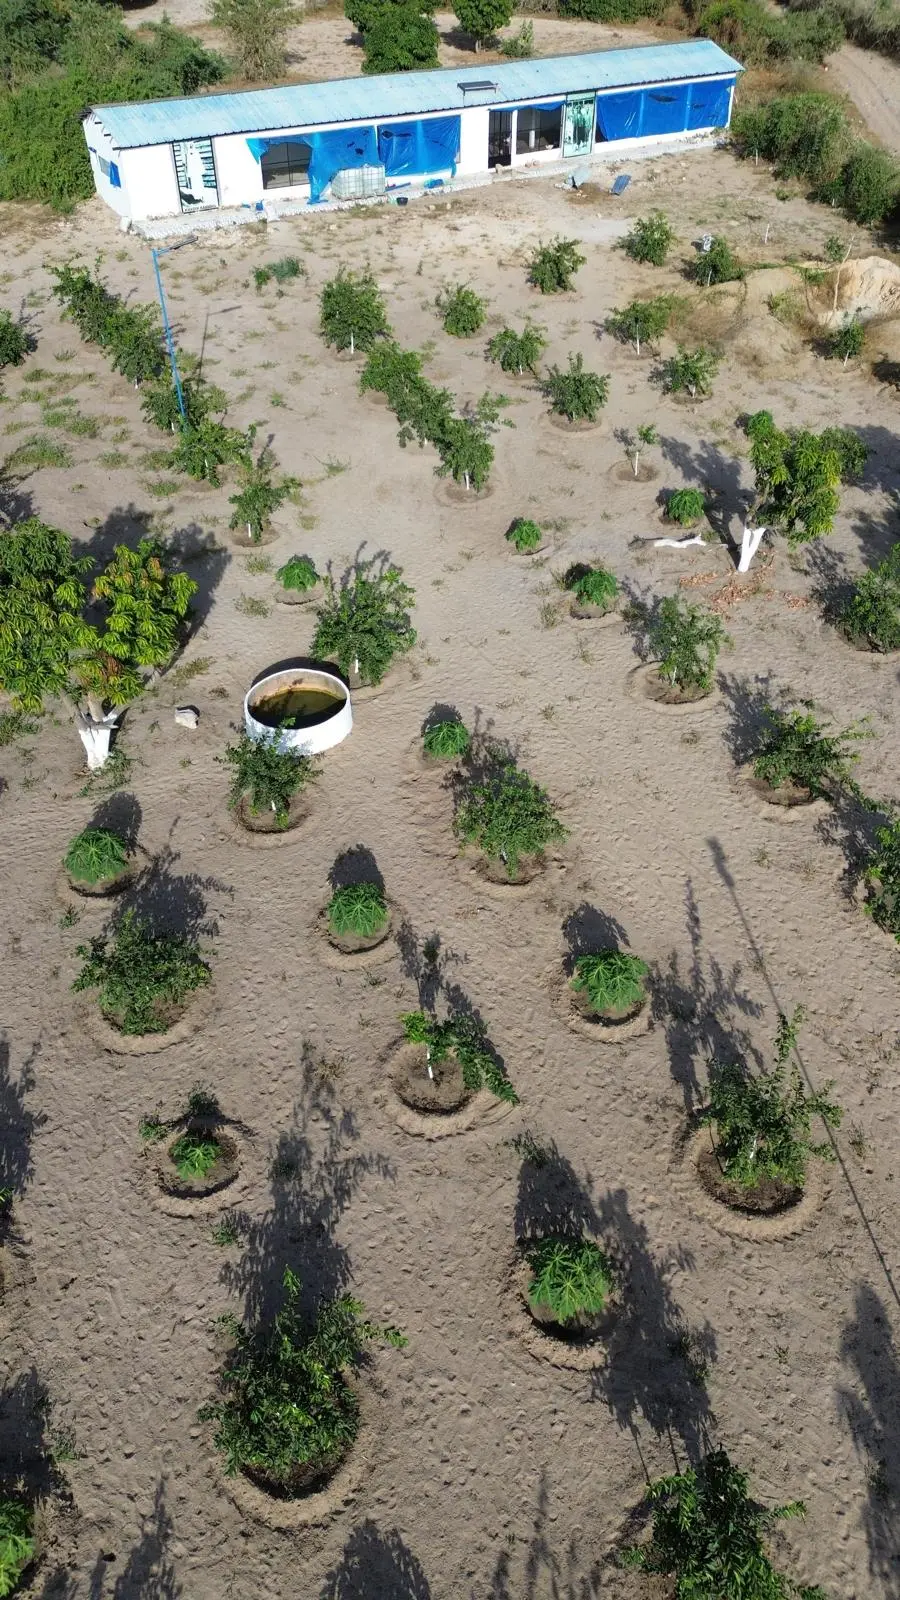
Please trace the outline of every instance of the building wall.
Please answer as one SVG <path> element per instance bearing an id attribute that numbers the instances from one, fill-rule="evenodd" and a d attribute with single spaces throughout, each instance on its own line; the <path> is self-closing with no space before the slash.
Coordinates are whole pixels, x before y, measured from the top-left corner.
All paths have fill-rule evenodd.
<path id="1" fill-rule="evenodd" d="M 129 194 L 123 171 L 123 154 L 114 147 L 109 135 L 98 118 L 92 112 L 83 122 L 84 135 L 87 143 L 90 163 L 97 193 L 118 215 L 131 216 Z M 111 167 L 118 171 L 121 185 L 115 185 L 111 180 Z"/>
<path id="2" fill-rule="evenodd" d="M 121 153 L 121 171 L 123 187 L 127 194 L 130 207 L 128 214 L 135 220 L 180 215 L 181 209 L 171 144 L 130 149 Z"/>

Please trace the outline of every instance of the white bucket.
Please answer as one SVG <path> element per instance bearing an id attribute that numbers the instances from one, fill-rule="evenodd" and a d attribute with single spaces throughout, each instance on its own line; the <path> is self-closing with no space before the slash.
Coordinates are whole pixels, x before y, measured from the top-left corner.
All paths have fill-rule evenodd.
<path id="1" fill-rule="evenodd" d="M 244 719 L 246 731 L 251 738 L 262 739 L 277 737 L 280 748 L 308 755 L 321 753 L 341 743 L 352 731 L 352 713 L 349 690 L 341 678 L 324 670 L 294 667 L 264 676 L 251 687 L 244 699 Z M 309 721 L 297 728 L 279 727 L 278 723 L 253 712 L 262 713 L 264 701 L 288 694 L 292 691 L 306 692 L 334 697 L 334 708 L 323 707 L 322 711 L 312 713 Z"/>

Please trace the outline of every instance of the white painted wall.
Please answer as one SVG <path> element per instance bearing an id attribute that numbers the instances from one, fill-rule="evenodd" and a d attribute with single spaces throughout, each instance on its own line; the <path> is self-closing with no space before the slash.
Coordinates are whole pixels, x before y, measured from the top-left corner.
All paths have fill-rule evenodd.
<path id="1" fill-rule="evenodd" d="M 252 205 L 264 198 L 264 193 L 260 164 L 252 155 L 248 147 L 247 135 L 229 135 L 213 139 L 213 145 L 221 205 L 235 207 L 247 204 Z M 304 185 L 302 191 L 288 188 L 270 192 L 272 197 L 281 196 L 292 199 L 298 192 L 305 192 L 308 186 Z"/>
<path id="2" fill-rule="evenodd" d="M 470 106 L 461 111 L 461 125 L 460 158 L 457 169 L 461 177 L 485 172 L 487 166 L 487 157 L 489 118 L 490 107 L 485 106 Z"/>
<path id="3" fill-rule="evenodd" d="M 84 121 L 83 128 L 96 189 L 102 199 L 121 216 L 131 216 L 129 195 L 123 170 L 121 153 L 113 146 L 110 135 L 92 112 Z M 100 166 L 100 157 L 108 163 L 115 162 L 119 169 L 122 187 L 114 187 Z"/>
<path id="4" fill-rule="evenodd" d="M 128 195 L 131 217 L 138 220 L 182 214 L 171 145 L 166 144 L 125 150 L 121 153 L 120 168 L 123 185 Z"/>

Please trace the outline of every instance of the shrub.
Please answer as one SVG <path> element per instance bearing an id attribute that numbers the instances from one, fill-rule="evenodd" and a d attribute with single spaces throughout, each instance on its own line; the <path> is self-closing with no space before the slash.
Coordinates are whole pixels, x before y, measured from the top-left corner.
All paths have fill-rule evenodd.
<path id="1" fill-rule="evenodd" d="M 457 482 L 463 483 L 466 489 L 481 490 L 486 483 L 494 457 L 494 450 L 488 438 L 485 424 L 477 418 L 451 418 L 446 421 L 437 437 L 437 444 L 441 459 L 437 471 L 440 476 L 450 475 Z"/>
<path id="2" fill-rule="evenodd" d="M 666 330 L 672 313 L 673 303 L 671 296 L 658 296 L 648 300 L 634 300 L 621 310 L 615 309 L 606 319 L 606 329 L 623 342 L 634 344 L 637 354 L 640 355 L 641 345 L 655 342 Z"/>
<path id="3" fill-rule="evenodd" d="M 719 367 L 720 359 L 716 353 L 702 346 L 690 350 L 680 346 L 677 355 L 669 359 L 663 366 L 663 384 L 668 393 L 676 393 L 687 390 L 691 397 L 710 392 L 713 379 Z"/>
<path id="4" fill-rule="evenodd" d="M 439 33 L 432 17 L 424 14 L 414 0 L 408 4 L 388 4 L 363 34 L 365 54 L 362 72 L 368 74 L 388 73 L 429 68 L 438 66 Z"/>
<path id="5" fill-rule="evenodd" d="M 838 178 L 849 153 L 852 138 L 844 106 L 836 96 L 822 93 L 801 93 L 778 96 L 761 106 L 736 106 L 732 120 L 732 135 L 747 155 L 760 156 L 774 163 L 779 176 L 804 178 L 818 189 Z"/>
<path id="6" fill-rule="evenodd" d="M 634 261 L 660 266 L 664 264 L 675 236 L 663 212 L 657 210 L 650 213 L 648 217 L 636 219 L 631 229 L 624 239 L 623 248 Z"/>
<path id="7" fill-rule="evenodd" d="M 93 649 L 97 633 L 82 619 L 85 600 L 84 576 L 92 564 L 89 557 L 75 557 L 70 537 L 32 517 L 0 535 L 0 688 L 11 697 L 14 710 L 40 713 L 45 698 L 66 690 L 73 653 Z"/>
<path id="8" fill-rule="evenodd" d="M 141 410 L 147 420 L 164 432 L 178 433 L 184 423 L 196 427 L 213 412 L 225 413 L 226 397 L 221 390 L 196 377 L 180 376 L 185 415 L 183 419 L 176 389 L 168 375 L 145 385 L 141 400 Z"/>
<path id="9" fill-rule="evenodd" d="M 506 59 L 517 60 L 531 58 L 534 53 L 534 26 L 532 21 L 528 20 L 521 24 L 516 34 L 503 41 L 500 46 L 500 52 Z"/>
<path id="10" fill-rule="evenodd" d="M 297 278 L 306 276 L 305 269 L 296 257 L 287 256 L 260 267 L 253 268 L 253 278 L 257 293 L 261 291 L 272 279 L 279 285 Z"/>
<path id="11" fill-rule="evenodd" d="M 115 832 L 102 828 L 88 828 L 71 840 L 64 861 L 66 871 L 74 881 L 92 885 L 113 879 L 126 870 L 128 863 L 128 847 L 126 841 Z"/>
<path id="12" fill-rule="evenodd" d="M 516 879 L 521 855 L 539 855 L 551 844 L 561 843 L 567 836 L 567 831 L 559 820 L 547 794 L 514 760 L 497 755 L 483 780 L 471 782 L 466 790 L 456 813 L 455 826 L 458 837 L 465 842 L 474 843 L 491 859 L 501 861 L 509 878 Z"/>
<path id="13" fill-rule="evenodd" d="M 321 580 L 312 560 L 304 556 L 293 556 L 277 570 L 276 577 L 285 589 L 300 592 L 307 592 L 316 586 Z"/>
<path id="14" fill-rule="evenodd" d="M 848 215 L 864 227 L 880 224 L 896 208 L 900 186 L 900 169 L 894 155 L 859 140 L 843 169 L 840 182 L 841 200 Z"/>
<path id="15" fill-rule="evenodd" d="M 662 14 L 664 0 L 559 0 L 558 11 L 561 16 L 581 19 L 590 22 L 620 22 L 631 23 L 646 17 L 656 18 Z"/>
<path id="16" fill-rule="evenodd" d="M 867 455 L 865 447 L 849 429 L 825 429 L 819 436 L 806 430 L 780 430 L 769 412 L 764 410 L 751 415 L 745 427 L 751 442 L 750 458 L 756 474 L 756 497 L 747 523 L 758 522 L 784 532 L 791 548 L 829 533 L 839 505 L 839 483 L 860 471 Z"/>
<path id="17" fill-rule="evenodd" d="M 34 1516 L 32 1508 L 20 1499 L 5 1494 L 0 1497 L 0 1597 L 10 1596 L 14 1593 L 25 1570 L 31 1563 L 35 1555 Z"/>
<path id="18" fill-rule="evenodd" d="M 461 719 L 449 719 L 434 724 L 425 730 L 423 737 L 423 746 L 426 754 L 433 759 L 455 759 L 465 754 L 471 744 L 471 736 Z"/>
<path id="19" fill-rule="evenodd" d="M 900 649 L 900 541 L 893 547 L 887 558 L 875 568 L 858 579 L 849 598 L 837 613 L 837 624 L 851 641 L 864 642 L 870 650 L 885 652 Z"/>
<path id="20" fill-rule="evenodd" d="M 173 467 L 198 481 L 204 480 L 217 487 L 220 483 L 219 468 L 245 459 L 248 451 L 248 436 L 210 417 L 203 417 L 195 423 L 190 420 L 179 429 L 177 442 L 170 458 Z"/>
<path id="21" fill-rule="evenodd" d="M 783 712 L 771 707 L 766 707 L 768 726 L 759 752 L 753 762 L 753 774 L 775 790 L 785 784 L 806 788 L 814 796 L 824 795 L 832 787 L 847 783 L 858 755 L 851 745 L 867 735 L 865 729 L 851 728 L 829 736 L 811 710 Z"/>
<path id="22" fill-rule="evenodd" d="M 14 320 L 11 314 L 5 310 L 0 310 L 0 369 L 9 365 L 20 366 L 29 352 L 30 344 L 28 335 L 20 323 Z"/>
<path id="23" fill-rule="evenodd" d="M 543 541 L 543 532 L 539 525 L 531 520 L 523 518 L 516 518 L 511 524 L 505 535 L 506 540 L 512 543 L 520 553 L 538 549 Z"/>
<path id="24" fill-rule="evenodd" d="M 518 1097 L 496 1056 L 489 1046 L 483 1027 L 474 1016 L 458 1012 L 442 1022 L 422 1010 L 401 1015 L 405 1038 L 410 1042 L 424 1045 L 429 1066 L 438 1064 L 452 1053 L 459 1063 L 466 1089 L 474 1093 L 486 1086 L 497 1098 L 511 1104 L 519 1104 Z"/>
<path id="25" fill-rule="evenodd" d="M 328 921 L 333 933 L 338 936 L 350 935 L 363 939 L 371 938 L 384 926 L 388 917 L 388 908 L 383 891 L 376 882 L 363 882 L 345 886 L 334 892 L 327 909 Z"/>
<path id="26" fill-rule="evenodd" d="M 242 459 L 240 466 L 242 486 L 237 493 L 229 497 L 229 503 L 235 507 L 228 526 L 235 530 L 245 526 L 249 541 L 258 542 L 274 514 L 297 486 L 297 480 L 287 476 L 277 483 L 272 475 L 276 457 L 267 445 L 259 453 L 255 461 L 251 457 Z"/>
<path id="27" fill-rule="evenodd" d="M 617 430 L 617 436 L 621 441 L 626 451 L 635 479 L 639 477 L 640 458 L 644 450 L 659 443 L 659 437 L 655 425 L 649 424 L 638 425 L 634 433 L 626 429 Z"/>
<path id="28" fill-rule="evenodd" d="M 870 857 L 864 873 L 864 881 L 868 888 L 868 897 L 863 908 L 876 923 L 900 942 L 900 820 L 894 820 L 876 832 L 876 846 Z"/>
<path id="29" fill-rule="evenodd" d="M 335 277 L 324 285 L 320 300 L 320 329 L 325 342 L 339 350 L 370 351 L 379 339 L 390 336 L 390 327 L 383 299 L 371 272 L 358 275 L 341 267 Z"/>
<path id="30" fill-rule="evenodd" d="M 216 1164 L 220 1155 L 220 1147 L 217 1141 L 208 1134 L 195 1130 L 188 1129 L 172 1145 L 169 1152 L 180 1178 L 186 1181 L 204 1179 Z"/>
<path id="31" fill-rule="evenodd" d="M 532 257 L 528 273 L 528 281 L 543 294 L 556 293 L 570 290 L 575 273 L 588 259 L 579 252 L 576 241 L 556 236 L 548 245 L 540 245 Z"/>
<path id="32" fill-rule="evenodd" d="M 613 573 L 602 566 L 594 567 L 578 565 L 567 573 L 564 581 L 567 589 L 571 590 L 580 604 L 601 607 L 605 610 L 611 609 L 617 600 L 619 593 L 619 585 Z"/>
<path id="33" fill-rule="evenodd" d="M 288 1496 L 333 1468 L 356 1438 L 359 1428 L 359 1402 L 347 1379 L 347 1371 L 358 1362 L 368 1344 L 381 1339 L 398 1348 L 407 1342 L 395 1327 L 379 1327 L 365 1318 L 363 1304 L 346 1294 L 323 1302 L 311 1321 L 301 1314 L 299 1279 L 287 1268 L 283 1277 L 284 1300 L 270 1327 L 248 1327 L 229 1314 L 220 1320 L 234 1346 L 220 1380 L 222 1398 L 203 1408 L 199 1418 L 216 1422 L 215 1444 L 225 1457 L 225 1471 L 232 1476 L 244 1470 Z"/>
<path id="34" fill-rule="evenodd" d="M 707 287 L 732 281 L 742 280 L 745 276 L 745 270 L 737 261 L 726 239 L 718 236 L 713 238 L 709 249 L 698 254 L 690 265 L 691 274 L 697 283 Z"/>
<path id="35" fill-rule="evenodd" d="M 527 371 L 536 376 L 538 362 L 547 342 L 540 330 L 527 322 L 520 334 L 507 326 L 491 338 L 488 347 L 488 358 L 499 365 L 504 372 L 522 375 Z"/>
<path id="36" fill-rule="evenodd" d="M 585 370 L 581 352 L 569 356 L 568 368 L 564 371 L 555 365 L 549 368 L 544 385 L 544 392 L 550 402 L 550 409 L 552 413 L 566 417 L 570 421 L 595 421 L 601 409 L 607 402 L 609 389 L 609 377 Z"/>
<path id="37" fill-rule="evenodd" d="M 643 980 L 649 972 L 647 964 L 640 958 L 622 951 L 611 949 L 595 954 L 581 955 L 576 959 L 571 987 L 575 992 L 585 994 L 592 1010 L 597 1014 L 624 1013 L 645 1002 L 646 992 Z"/>
<path id="38" fill-rule="evenodd" d="M 211 0 L 209 15 L 212 22 L 226 32 L 243 77 L 248 81 L 264 83 L 284 75 L 287 31 L 303 15 L 290 0 Z"/>
<path id="39" fill-rule="evenodd" d="M 513 11 L 513 0 L 453 0 L 455 14 L 463 32 L 471 36 L 477 48 L 491 39 L 498 29 L 509 24 Z"/>
<path id="40" fill-rule="evenodd" d="M 75 992 L 97 987 L 101 1009 L 125 1035 L 137 1035 L 165 1032 L 170 1025 L 169 1008 L 180 1005 L 189 994 L 210 982 L 210 972 L 195 942 L 187 934 L 153 933 L 148 924 L 130 907 L 112 931 L 91 939 L 89 944 L 76 947 L 85 964 L 72 986 Z"/>
<path id="41" fill-rule="evenodd" d="M 716 660 L 723 643 L 728 642 L 721 618 L 702 607 L 681 601 L 676 597 L 666 597 L 661 602 L 657 616 L 650 628 L 649 641 L 651 652 L 659 662 L 659 674 L 680 690 L 708 692 L 712 686 Z"/>
<path id="42" fill-rule="evenodd" d="M 597 1315 L 606 1307 L 614 1282 L 613 1264 L 596 1243 L 584 1238 L 548 1236 L 526 1250 L 526 1260 L 533 1276 L 527 1290 L 529 1303 L 535 1310 L 548 1309 L 557 1323 L 566 1328 L 578 1324 L 583 1318 Z"/>
<path id="43" fill-rule="evenodd" d="M 417 352 L 404 349 L 393 340 L 374 345 L 370 350 L 358 384 L 362 393 L 370 390 L 384 394 L 393 410 L 404 420 L 402 413 L 408 410 L 411 403 L 410 397 L 422 381 L 422 358 Z"/>
<path id="44" fill-rule="evenodd" d="M 436 304 L 441 313 L 444 330 L 448 333 L 457 337 L 469 337 L 478 332 L 484 323 L 486 312 L 485 303 L 472 289 L 462 284 L 453 289 L 445 289 L 437 297 Z"/>
<path id="45" fill-rule="evenodd" d="M 795 60 L 819 63 L 844 41 L 843 27 L 832 9 L 824 7 L 815 14 L 770 13 L 758 0 L 714 0 L 700 11 L 696 30 L 737 53 L 745 64 L 761 66 Z"/>
<path id="46" fill-rule="evenodd" d="M 869 451 L 867 446 L 853 429 L 833 426 L 824 429 L 819 437 L 819 443 L 824 451 L 833 451 L 837 458 L 841 483 L 852 482 L 861 476 L 868 459 Z"/>
<path id="47" fill-rule="evenodd" d="M 820 1091 L 808 1093 L 798 1064 L 787 1069 L 803 1014 L 799 1007 L 791 1020 L 781 1014 L 776 1035 L 776 1066 L 768 1072 L 750 1073 L 740 1062 L 710 1063 L 710 1103 L 700 1114 L 700 1122 L 715 1127 L 716 1153 L 725 1178 L 749 1190 L 768 1178 L 796 1188 L 803 1188 L 809 1158 L 835 1159 L 830 1143 L 813 1143 L 810 1138 L 812 1118 L 819 1115 L 828 1127 L 838 1127 L 843 1113 L 828 1099 L 829 1083 Z"/>
<path id="48" fill-rule="evenodd" d="M 144 688 L 140 668 L 163 667 L 170 661 L 184 633 L 197 583 L 181 571 L 173 570 L 170 556 L 156 540 L 142 539 L 134 551 L 123 545 L 116 546 L 111 560 L 92 586 L 92 600 L 104 602 L 106 608 L 94 653 L 78 665 L 78 675 L 84 686 L 114 705 L 126 704 Z"/>
<path id="49" fill-rule="evenodd" d="M 858 316 L 853 316 L 839 329 L 828 335 L 826 354 L 828 359 L 840 359 L 845 368 L 850 360 L 860 356 L 864 348 L 866 337 L 865 330 Z"/>
<path id="50" fill-rule="evenodd" d="M 357 568 L 351 581 L 337 589 L 331 579 L 326 579 L 327 599 L 317 613 L 317 625 L 311 650 L 316 657 L 336 660 L 346 674 L 353 672 L 368 683 L 379 684 L 397 655 L 405 654 L 413 648 L 417 636 L 408 614 L 415 598 L 414 590 L 403 582 L 401 569 L 389 565 L 382 573 L 371 573 L 371 569 Z"/>
<path id="51" fill-rule="evenodd" d="M 257 740 L 242 730 L 236 744 L 227 746 L 224 755 L 215 759 L 234 768 L 229 797 L 229 805 L 236 809 L 245 798 L 253 815 L 271 809 L 279 827 L 287 827 L 293 798 L 318 777 L 318 770 L 307 756 L 281 746 L 278 732 Z"/>
<path id="52" fill-rule="evenodd" d="M 706 504 L 705 497 L 702 491 L 690 487 L 671 492 L 667 498 L 665 512 L 668 519 L 685 528 L 694 526 L 705 516 Z"/>
<path id="53" fill-rule="evenodd" d="M 748 1494 L 748 1476 L 734 1466 L 723 1449 L 708 1452 L 696 1466 L 651 1482 L 644 1496 L 654 1510 L 650 1542 L 630 1548 L 624 1553 L 626 1564 L 673 1577 L 678 1600 L 786 1600 L 795 1591 L 799 1600 L 826 1600 L 822 1590 L 796 1589 L 773 1568 L 763 1546 L 763 1536 L 778 1519 L 805 1516 L 805 1508 L 800 1501 L 767 1510 Z"/>

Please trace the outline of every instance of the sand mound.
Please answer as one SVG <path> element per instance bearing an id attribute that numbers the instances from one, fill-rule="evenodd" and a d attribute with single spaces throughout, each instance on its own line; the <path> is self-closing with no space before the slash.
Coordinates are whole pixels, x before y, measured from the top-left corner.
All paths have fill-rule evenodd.
<path id="1" fill-rule="evenodd" d="M 880 257 L 873 256 L 856 261 L 848 261 L 839 271 L 838 297 L 836 315 L 841 320 L 854 316 L 865 322 L 900 316 L 900 267 Z M 828 326 L 835 316 L 834 308 L 835 270 L 830 271 L 822 284 L 810 286 L 810 304 L 820 324 Z"/>

